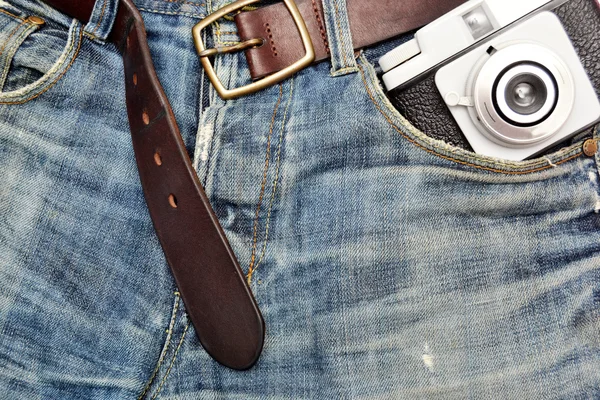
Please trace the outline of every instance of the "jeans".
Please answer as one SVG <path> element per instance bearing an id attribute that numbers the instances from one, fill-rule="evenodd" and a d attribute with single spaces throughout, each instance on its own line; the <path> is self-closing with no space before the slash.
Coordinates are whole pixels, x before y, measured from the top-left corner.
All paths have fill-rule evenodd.
<path id="1" fill-rule="evenodd" d="M 115 46 L 105 42 L 117 9 L 116 0 L 98 0 L 93 20 L 85 26 L 35 0 L 0 1 L 0 394 L 7 399 L 600 399 L 600 158 L 582 154 L 583 136 L 548 156 L 516 163 L 477 155 L 431 138 L 416 130 L 388 101 L 376 75 L 376 57 L 392 44 L 383 44 L 354 55 L 343 0 L 323 0 L 332 59 L 307 68 L 266 91 L 231 101 L 220 100 L 206 78 L 194 50 L 191 29 L 199 20 L 228 1 L 136 0 L 145 20 L 153 59 L 196 169 L 263 314 L 267 330 L 264 350 L 256 366 L 245 372 L 233 371 L 218 364 L 203 350 L 188 319 L 147 212 L 134 159 L 126 113 L 122 61 Z M 248 83 L 249 75 L 242 52 L 215 57 L 216 72 L 228 88 Z M 238 41 L 234 22 L 223 18 L 204 39 L 214 46 Z M 29 16 L 44 18 L 44 25 L 36 24 Z"/>

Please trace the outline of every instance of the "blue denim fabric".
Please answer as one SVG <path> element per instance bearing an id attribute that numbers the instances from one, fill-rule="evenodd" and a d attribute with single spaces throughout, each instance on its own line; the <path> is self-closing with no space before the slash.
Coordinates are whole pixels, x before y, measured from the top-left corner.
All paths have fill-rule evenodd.
<path id="1" fill-rule="evenodd" d="M 155 64 L 196 168 L 263 313 L 267 327 L 264 351 L 256 367 L 242 373 L 220 366 L 204 352 L 187 317 L 147 213 L 134 160 L 125 107 L 122 61 L 114 46 L 103 42 L 114 18 L 114 2 L 99 0 L 91 23 L 85 26 L 35 1 L 0 1 L 0 59 L 10 60 L 0 98 L 0 399 L 600 399 L 600 214 L 599 158 L 583 156 L 581 140 L 538 160 L 515 162 L 480 156 L 431 139 L 411 126 L 388 102 L 376 76 L 372 58 L 385 46 L 366 50 L 356 60 L 350 51 L 344 0 L 324 0 L 333 60 L 312 66 L 267 91 L 233 101 L 222 101 L 207 83 L 196 56 L 190 32 L 194 23 L 226 1 L 139 0 Z M 249 76 L 242 53 L 216 58 L 217 75 L 230 87 L 248 82 Z M 233 22 L 223 19 L 206 38 L 219 45 L 238 40 Z M 29 14 L 45 18 L 45 26 L 32 27 L 22 21 Z"/>

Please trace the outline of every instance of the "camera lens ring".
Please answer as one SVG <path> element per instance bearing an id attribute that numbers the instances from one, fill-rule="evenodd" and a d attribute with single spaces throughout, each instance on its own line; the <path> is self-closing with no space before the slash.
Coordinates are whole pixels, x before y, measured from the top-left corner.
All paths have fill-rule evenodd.
<path id="1" fill-rule="evenodd" d="M 552 114 L 557 104 L 559 95 L 556 80 L 549 70 L 538 63 L 522 62 L 509 66 L 497 78 L 493 88 L 493 102 L 497 112 L 506 122 L 519 127 L 531 127 L 544 121 Z"/>
<path id="2" fill-rule="evenodd" d="M 548 139 L 557 133 L 569 118 L 575 102 L 575 90 L 572 76 L 569 69 L 557 54 L 545 47 L 534 42 L 522 41 L 514 41 L 495 46 L 494 53 L 483 55 L 480 61 L 476 66 L 468 85 L 468 95 L 472 96 L 474 106 L 469 108 L 469 114 L 475 124 L 484 128 L 480 131 L 490 139 L 505 146 L 514 147 L 528 146 Z M 497 79 L 508 69 L 517 64 L 535 64 L 543 66 L 556 82 L 556 88 L 557 98 L 555 107 L 549 115 L 535 124 L 517 124 L 509 122 L 500 115 L 494 102 Z"/>

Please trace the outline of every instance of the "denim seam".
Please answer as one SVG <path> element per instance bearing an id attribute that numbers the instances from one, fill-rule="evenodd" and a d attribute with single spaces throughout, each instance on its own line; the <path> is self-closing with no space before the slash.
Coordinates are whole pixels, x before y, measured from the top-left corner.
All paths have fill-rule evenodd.
<path id="1" fill-rule="evenodd" d="M 347 11 L 346 0 L 323 0 L 324 11 L 327 25 L 327 32 L 331 45 L 331 63 L 330 76 L 336 77 L 358 72 L 353 47 L 352 35 L 350 29 Z"/>
<path id="2" fill-rule="evenodd" d="M 488 161 L 491 163 L 508 168 L 523 168 L 523 170 L 504 170 L 487 166 L 441 154 L 437 150 L 443 150 L 442 146 L 431 143 L 427 143 L 432 147 L 431 149 L 420 143 L 417 139 L 410 136 L 397 126 L 390 116 L 383 111 L 382 107 L 369 88 L 363 66 L 359 66 L 363 82 L 368 95 L 376 108 L 382 115 L 391 127 L 399 133 L 411 143 L 435 156 L 460 164 L 483 170 L 509 175 L 524 175 L 549 169 L 579 157 L 583 154 L 580 144 L 573 145 L 558 153 L 564 158 L 559 159 L 553 163 L 549 162 L 548 164 L 537 167 L 536 166 L 541 164 L 543 160 L 539 160 L 533 164 L 528 166 L 509 163 L 501 161 L 480 159 L 484 162 Z M 464 156 L 476 159 L 478 158 L 468 155 Z M 361 56 L 363 62 L 368 62 Z M 384 103 L 385 108 L 390 107 Z M 379 83 L 375 82 L 371 83 L 375 85 Z M 571 155 L 574 150 L 577 153 Z M 451 152 L 453 150 L 445 149 Z M 547 158 L 546 161 L 551 161 Z"/>
<path id="3" fill-rule="evenodd" d="M 14 18 L 24 21 L 25 19 L 25 18 L 15 15 L 5 10 L 1 9 L 0 8 L 0 13 L 2 13 Z"/>
<path id="4" fill-rule="evenodd" d="M 169 0 L 164 0 L 168 3 L 183 4 L 184 4 L 202 7 L 206 7 L 206 3 L 199 3 L 187 1 Z"/>
<path id="5" fill-rule="evenodd" d="M 84 31 L 83 34 L 85 36 L 91 39 L 92 40 L 97 41 L 101 41 L 103 40 L 99 37 L 91 33 Z"/>
<path id="6" fill-rule="evenodd" d="M 4 48 L 0 49 L 0 56 L 2 55 L 2 51 L 7 50 L 5 59 L 5 63 L 1 73 L 0 74 L 0 92 L 1 92 L 10 71 L 11 63 L 16 53 L 21 46 L 23 42 L 27 37 L 31 33 L 39 27 L 36 25 L 32 24 L 25 27 L 21 32 L 15 39 L 13 45 L 8 47 L 8 49 Z M 24 23 L 22 23 L 16 28 L 21 28 Z"/>
<path id="7" fill-rule="evenodd" d="M 0 49 L 0 57 L 7 46 L 10 42 L 10 40 L 16 33 L 25 23 L 25 20 L 21 20 L 23 21 L 17 25 L 9 34 L 5 40 L 5 42 Z"/>
<path id="8" fill-rule="evenodd" d="M 177 347 L 175 351 L 169 366 L 157 390 L 150 400 L 156 399 L 163 387 L 177 358 L 178 354 L 183 343 L 190 325 L 190 322 L 188 321 L 185 327 Z"/>
<path id="9" fill-rule="evenodd" d="M 108 0 L 103 0 L 103 5 L 100 16 L 99 17 L 95 27 L 91 34 L 95 36 L 95 34 L 99 28 L 102 21 L 105 13 Z"/>
<path id="10" fill-rule="evenodd" d="M 242 43 L 244 42 L 236 41 L 216 41 L 216 44 L 227 45 L 237 45 Z"/>
<path id="11" fill-rule="evenodd" d="M 0 93 L 4 85 L 5 80 L 8 74 L 10 67 L 10 62 L 16 50 L 20 45 L 20 39 L 27 30 L 28 29 L 24 29 L 19 35 L 13 43 L 11 43 L 11 39 L 20 29 L 25 23 L 25 20 L 24 20 L 16 26 L 9 34 L 4 44 L 0 49 L 0 61 L 4 51 L 8 45 L 8 50 L 7 54 L 10 54 L 15 47 L 15 50 L 11 56 L 7 56 L 5 64 L 0 75 Z"/>
<path id="12" fill-rule="evenodd" d="M 336 16 L 336 23 L 338 27 L 338 29 L 336 33 L 336 35 L 341 44 L 342 48 L 342 50 L 341 50 L 344 61 L 345 68 L 348 68 L 349 66 L 345 50 L 345 42 L 343 38 L 343 32 L 340 20 L 339 6 L 338 5 L 337 0 L 333 0 L 334 5 L 334 9 Z"/>
<path id="13" fill-rule="evenodd" d="M 83 32 L 82 28 L 77 21 L 74 21 L 73 30 L 70 34 L 70 43 L 65 53 L 63 51 L 64 58 L 61 62 L 53 67 L 54 71 L 36 82 L 29 87 L 26 86 L 27 90 L 22 93 L 18 91 L 0 94 L 0 104 L 23 104 L 40 96 L 54 86 L 66 73 L 70 69 L 77 57 L 80 51 L 82 42 Z M 20 100 L 9 101 L 5 101 L 6 98 L 15 98 Z M 68 65 L 64 66 L 72 52 L 70 61 Z M 49 83 L 45 82 L 54 77 L 56 78 Z M 26 97 L 37 91 L 37 93 L 29 97 Z M 75 43 L 77 43 L 77 47 L 74 51 Z"/>
<path id="14" fill-rule="evenodd" d="M 290 83 L 290 89 L 288 101 L 285 108 L 281 125 L 278 144 L 277 153 L 275 161 L 276 168 L 275 172 L 275 176 L 273 180 L 273 187 L 269 203 L 268 213 L 266 218 L 264 238 L 261 254 L 253 270 L 252 274 L 249 274 L 248 283 L 250 286 L 251 282 L 252 276 L 260 266 L 266 253 L 272 212 L 275 201 L 280 176 L 281 158 L 281 153 L 284 136 L 285 127 L 287 120 L 288 111 L 292 102 L 294 90 L 294 80 L 292 76 Z"/>
<path id="15" fill-rule="evenodd" d="M 160 368 L 163 362 L 172 340 L 173 334 L 173 329 L 181 301 L 180 292 L 173 292 L 176 298 L 172 310 L 170 322 L 167 331 L 167 337 L 156 366 L 151 376 L 145 386 L 142 393 L 138 396 L 138 400 L 142 399 L 148 391 L 157 375 Z"/>
<path id="16" fill-rule="evenodd" d="M 253 234 L 251 258 L 247 274 L 247 281 L 250 282 L 254 271 L 254 267 L 256 259 L 256 255 L 258 235 L 258 229 L 260 213 L 265 191 L 270 161 L 270 152 L 272 135 L 274 128 L 277 113 L 283 97 L 283 86 L 280 82 L 279 87 L 279 95 L 273 112 L 267 139 L 265 161 L 263 176 L 258 202 L 256 209 L 255 218 L 253 226 Z"/>
<path id="17" fill-rule="evenodd" d="M 357 67 L 346 67 L 339 69 L 335 71 L 336 73 L 345 72 L 355 72 L 357 71 Z"/>
<path id="18" fill-rule="evenodd" d="M 203 19 L 207 16 L 204 14 L 193 13 L 181 12 L 174 12 L 161 10 L 138 7 L 138 10 L 146 12 L 150 12 L 155 13 L 169 15 L 180 15 L 190 17 Z"/>

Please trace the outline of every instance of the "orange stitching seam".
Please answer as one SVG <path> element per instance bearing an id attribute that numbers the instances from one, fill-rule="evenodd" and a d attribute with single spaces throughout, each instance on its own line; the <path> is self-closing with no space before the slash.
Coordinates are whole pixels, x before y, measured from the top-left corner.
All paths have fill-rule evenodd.
<path id="1" fill-rule="evenodd" d="M 205 7 L 206 5 L 206 3 L 198 3 L 187 1 L 169 0 L 164 0 L 169 3 L 184 4 L 192 5 L 196 6 Z"/>
<path id="2" fill-rule="evenodd" d="M 24 21 L 25 20 L 24 18 L 13 14 L 5 10 L 1 9 L 0 8 L 0 13 L 2 13 L 14 18 Z"/>
<path id="3" fill-rule="evenodd" d="M 265 232 L 261 254 L 251 274 L 249 274 L 248 281 L 251 282 L 252 276 L 261 264 L 266 252 L 267 245 L 270 229 L 269 231 L 273 206 L 275 201 L 276 194 L 279 180 L 281 163 L 281 152 L 285 127 L 289 108 L 292 102 L 294 90 L 294 78 L 292 77 L 290 81 L 290 89 L 289 98 L 286 105 L 282 120 L 277 151 L 277 155 L 275 161 L 276 168 L 272 191 L 267 214 L 265 226 Z"/>
<path id="4" fill-rule="evenodd" d="M 336 20 L 338 27 L 339 30 L 337 35 L 341 42 L 342 48 L 342 55 L 344 60 L 344 64 L 346 67 L 349 65 L 347 59 L 345 51 L 345 41 L 344 43 L 342 28 L 339 15 L 339 8 L 337 2 L 337 0 L 333 0 L 335 6 Z"/>
<path id="5" fill-rule="evenodd" d="M 264 170 L 262 183 L 255 216 L 255 220 L 253 228 L 253 244 L 250 263 L 247 275 L 248 284 L 250 284 L 252 275 L 254 271 L 254 266 L 256 258 L 258 228 L 261 206 L 265 191 L 269 166 L 271 141 L 273 131 L 277 112 L 281 103 L 283 94 L 283 86 L 280 82 L 279 87 L 279 96 L 273 112 L 272 118 L 268 135 Z"/>
<path id="6" fill-rule="evenodd" d="M 21 26 L 25 24 L 25 20 L 24 20 L 14 28 L 6 39 L 4 44 L 3 45 L 0 49 L 0 54 L 1 56 L 3 52 L 13 35 L 14 35 Z"/>
<path id="7" fill-rule="evenodd" d="M 139 11 L 141 11 L 155 13 L 167 15 L 179 15 L 202 19 L 206 17 L 206 15 L 204 14 L 193 13 L 181 12 L 175 12 L 167 11 L 156 9 L 150 9 L 141 7 L 137 7 Z M 217 22 L 214 23 L 217 24 Z"/>
<path id="8" fill-rule="evenodd" d="M 98 30 L 105 13 L 106 7 L 108 0 L 104 0 L 103 5 L 101 12 L 101 14 L 99 18 L 95 28 L 92 32 L 92 34 L 96 35 L 95 34 L 97 30 Z"/>
<path id="9" fill-rule="evenodd" d="M 83 30 L 81 30 L 79 36 L 77 49 L 75 51 L 73 57 L 70 62 L 66 68 L 56 79 L 40 92 L 33 96 L 29 98 L 23 100 L 12 102 L 0 101 L 0 104 L 22 104 L 34 99 L 38 97 L 47 91 L 57 83 L 62 77 L 71 67 L 78 55 L 81 47 L 82 42 Z"/>
<path id="10" fill-rule="evenodd" d="M 164 360 L 164 356 L 165 356 L 168 350 L 171 343 L 173 331 L 177 314 L 181 300 L 181 298 L 178 292 L 174 292 L 177 299 L 175 303 L 167 332 L 168 332 L 165 345 L 162 351 L 156 366 L 142 393 L 138 396 L 138 400 L 141 400 L 148 391 L 156 376 Z"/>
<path id="11" fill-rule="evenodd" d="M 5 61 L 5 64 L 0 75 L 0 84 L 4 85 L 6 79 L 7 79 L 10 68 L 11 62 L 14 56 L 20 45 L 21 39 L 24 38 L 31 32 L 35 29 L 36 25 L 30 25 L 24 29 L 17 37 L 15 41 L 15 46 L 12 48 L 10 48 Z M 0 50 L 0 56 L 5 48 L 6 44 Z M 15 30 L 24 24 L 21 23 Z M 15 32 L 11 33 L 11 37 L 12 36 Z"/>
<path id="12" fill-rule="evenodd" d="M 177 358 L 180 349 L 186 336 L 186 334 L 190 325 L 189 321 L 185 327 L 181 338 L 176 349 L 168 369 L 167 370 L 158 388 L 157 387 L 157 391 L 153 396 L 151 400 L 152 400 L 156 399 L 166 381 L 175 362 Z"/>
<path id="13" fill-rule="evenodd" d="M 440 154 L 420 144 L 408 136 L 398 128 L 387 114 L 381 109 L 370 90 L 362 66 L 358 65 L 366 91 L 377 110 L 381 113 L 389 124 L 393 128 L 402 136 L 411 143 L 425 151 L 446 160 L 458 163 L 464 165 L 492 172 L 500 173 L 508 175 L 523 175 L 546 170 L 552 167 L 552 165 L 548 165 L 546 166 L 524 171 L 506 171 L 471 163 L 464 161 Z M 584 153 L 580 152 L 567 158 L 556 162 L 554 165 L 559 165 L 581 156 Z"/>

